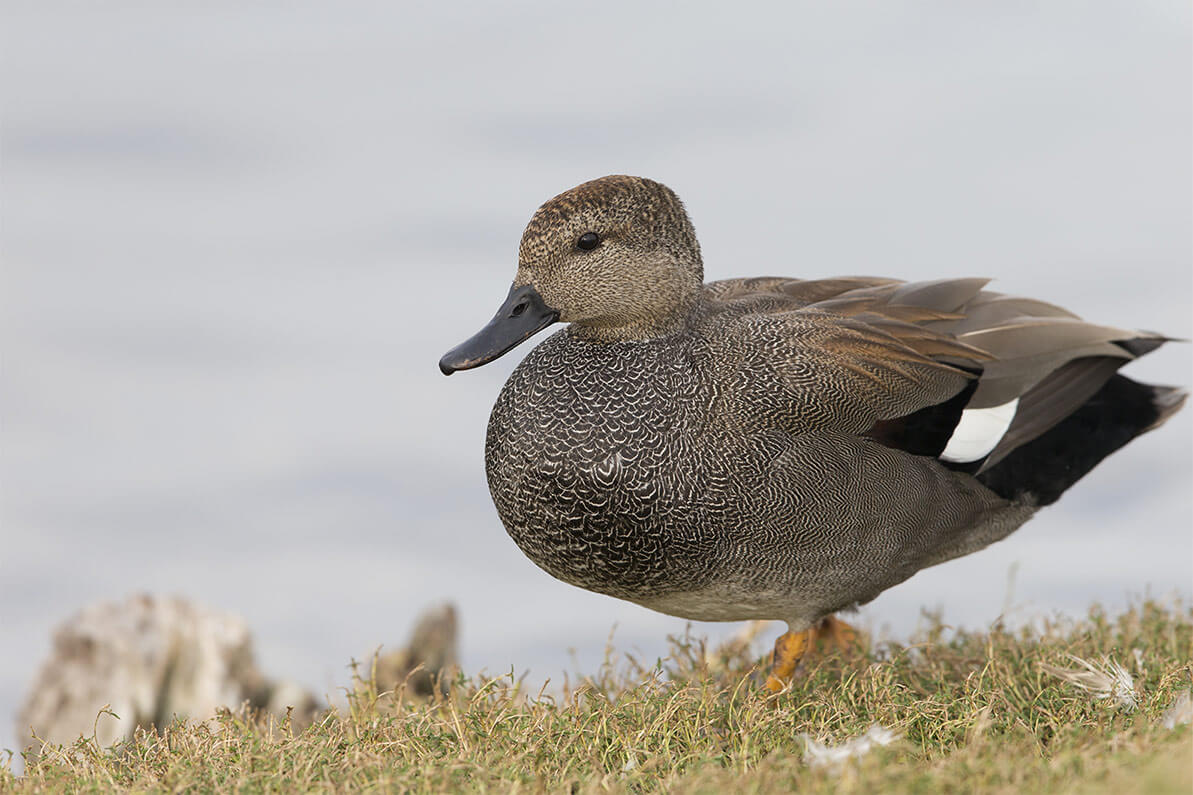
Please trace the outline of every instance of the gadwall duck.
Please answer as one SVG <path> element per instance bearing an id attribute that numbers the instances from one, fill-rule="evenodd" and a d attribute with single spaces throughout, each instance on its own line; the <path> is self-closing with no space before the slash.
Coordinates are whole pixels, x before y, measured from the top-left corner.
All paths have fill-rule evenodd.
<path id="1" fill-rule="evenodd" d="M 1059 496 L 1111 452 L 1175 414 L 1188 394 L 1180 389 L 1143 385 L 1115 373 L 1122 365 L 1164 343 L 1164 336 L 1091 324 L 1052 304 L 986 291 L 987 280 L 972 278 L 910 283 L 887 278 L 750 278 L 704 283 L 701 248 L 679 198 L 663 184 L 639 177 L 607 176 L 571 189 L 540 206 L 523 233 L 513 287 L 490 324 L 439 361 L 445 375 L 492 361 L 554 322 L 570 323 L 532 350 L 510 376 L 491 413 L 485 451 L 489 489 L 508 534 L 534 563 L 565 582 L 691 620 L 780 619 L 790 628 L 777 642 L 769 688 L 780 690 L 817 634 L 848 635 L 848 627 L 831 615 L 869 601 L 924 568 L 970 553 L 1005 537 Z"/>

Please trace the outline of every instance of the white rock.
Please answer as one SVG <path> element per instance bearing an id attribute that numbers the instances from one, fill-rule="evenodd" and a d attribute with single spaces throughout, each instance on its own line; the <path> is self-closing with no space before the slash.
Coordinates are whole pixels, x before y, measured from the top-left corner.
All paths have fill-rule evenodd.
<path id="1" fill-rule="evenodd" d="M 1161 719 L 1162 727 L 1169 729 L 1173 729 L 1180 725 L 1193 723 L 1193 697 L 1187 689 L 1176 697 L 1172 705 L 1166 710 Z"/>
<path id="2" fill-rule="evenodd" d="M 237 616 L 196 606 L 182 599 L 138 595 L 121 602 L 100 603 L 84 609 L 55 629 L 51 654 L 39 670 L 18 719 L 18 736 L 29 740 L 31 729 L 41 741 L 68 745 L 82 736 L 93 736 L 102 747 L 130 737 L 137 726 L 165 726 L 177 715 L 201 721 L 214 716 L 219 707 L 235 708 L 265 692 L 265 680 L 254 663 L 251 635 L 246 623 Z M 99 713 L 108 704 L 113 715 Z"/>

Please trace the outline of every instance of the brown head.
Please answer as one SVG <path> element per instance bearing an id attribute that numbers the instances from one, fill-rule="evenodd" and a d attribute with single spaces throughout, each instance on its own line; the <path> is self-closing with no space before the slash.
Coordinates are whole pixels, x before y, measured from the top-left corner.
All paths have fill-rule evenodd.
<path id="1" fill-rule="evenodd" d="M 490 362 L 554 321 L 571 322 L 574 334 L 597 342 L 656 338 L 678 330 L 699 295 L 703 279 L 702 261 L 694 230 L 678 197 L 666 186 L 645 178 L 616 175 L 587 182 L 552 199 L 536 210 L 521 239 L 518 270 L 509 296 L 488 327 L 443 357 L 439 366 L 446 373 Z"/>

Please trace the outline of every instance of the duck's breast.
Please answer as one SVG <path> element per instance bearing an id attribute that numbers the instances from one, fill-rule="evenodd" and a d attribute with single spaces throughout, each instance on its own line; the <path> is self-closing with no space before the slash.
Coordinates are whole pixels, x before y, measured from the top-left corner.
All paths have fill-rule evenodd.
<path id="1" fill-rule="evenodd" d="M 486 444 L 486 467 L 491 493 L 505 527 L 522 550 L 536 563 L 555 576 L 577 585 L 626 598 L 659 588 L 678 535 L 698 533 L 699 522 L 694 519 L 707 492 L 706 446 L 699 443 L 709 416 L 700 360 L 688 342 L 678 339 L 602 344 L 577 341 L 566 329 L 549 338 L 528 355 L 511 376 L 492 410 Z"/>

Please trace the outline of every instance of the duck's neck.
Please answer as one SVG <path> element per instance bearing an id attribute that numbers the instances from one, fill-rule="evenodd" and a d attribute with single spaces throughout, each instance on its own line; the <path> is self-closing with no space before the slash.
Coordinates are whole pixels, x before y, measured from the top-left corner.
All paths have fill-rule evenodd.
<path id="1" fill-rule="evenodd" d="M 573 337 L 589 342 L 609 343 L 653 340 L 684 332 L 693 323 L 702 299 L 702 292 L 696 291 L 687 296 L 667 313 L 625 320 L 617 319 L 598 319 L 572 322 L 568 330 Z"/>

